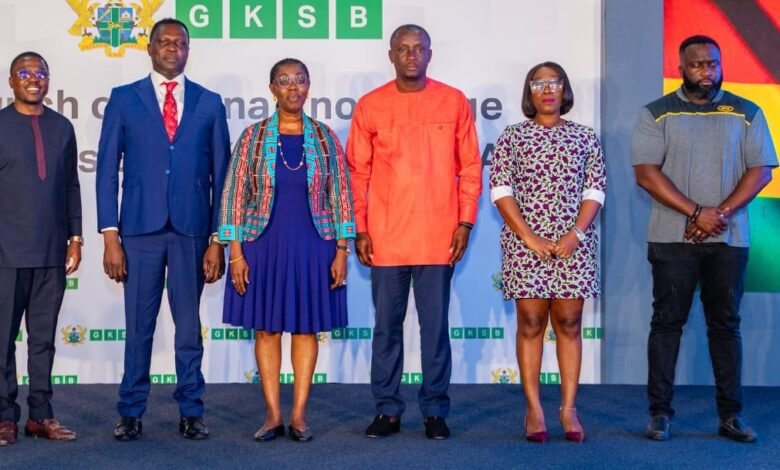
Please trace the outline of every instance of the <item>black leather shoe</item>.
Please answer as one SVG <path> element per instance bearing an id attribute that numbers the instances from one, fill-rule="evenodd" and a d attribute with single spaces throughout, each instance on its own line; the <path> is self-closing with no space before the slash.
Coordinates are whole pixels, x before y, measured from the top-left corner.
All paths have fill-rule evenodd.
<path id="1" fill-rule="evenodd" d="M 179 431 L 182 436 L 187 439 L 198 440 L 206 439 L 209 435 L 208 429 L 204 423 L 202 417 L 182 417 L 179 424 Z"/>
<path id="2" fill-rule="evenodd" d="M 649 439 L 660 441 L 667 441 L 670 437 L 671 419 L 665 415 L 658 415 L 651 418 L 646 430 L 646 434 Z"/>
<path id="3" fill-rule="evenodd" d="M 377 415 L 365 431 L 365 435 L 370 438 L 376 438 L 385 437 L 400 431 L 400 419 L 384 415 Z"/>
<path id="4" fill-rule="evenodd" d="M 425 434 L 427 438 L 437 440 L 443 440 L 450 437 L 450 431 L 443 417 L 434 416 L 432 417 L 426 417 L 424 421 L 425 427 Z"/>
<path id="5" fill-rule="evenodd" d="M 298 442 L 307 442 L 312 440 L 313 436 L 309 427 L 305 430 L 298 430 L 291 425 L 288 426 L 289 436 L 291 440 Z"/>
<path id="6" fill-rule="evenodd" d="M 134 441 L 140 439 L 142 432 L 142 422 L 140 418 L 126 417 L 121 417 L 119 422 L 115 428 L 113 433 L 116 440 L 121 441 Z"/>
<path id="7" fill-rule="evenodd" d="M 281 424 L 273 428 L 263 431 L 261 427 L 255 434 L 254 439 L 259 442 L 265 442 L 274 440 L 277 437 L 281 437 L 285 435 L 285 428 L 283 424 Z"/>
<path id="8" fill-rule="evenodd" d="M 757 435 L 745 422 L 741 417 L 730 417 L 725 419 L 721 419 L 719 425 L 718 434 L 736 441 L 746 443 L 752 443 L 757 441 Z"/>

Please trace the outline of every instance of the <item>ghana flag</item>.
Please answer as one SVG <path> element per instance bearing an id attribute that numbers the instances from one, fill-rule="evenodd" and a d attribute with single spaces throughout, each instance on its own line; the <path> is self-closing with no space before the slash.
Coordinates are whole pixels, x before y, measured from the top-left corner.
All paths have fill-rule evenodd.
<path id="1" fill-rule="evenodd" d="M 678 46 L 686 37 L 697 34 L 704 34 L 716 40 L 721 48 L 724 81 L 722 88 L 752 101 L 762 108 L 768 123 L 776 151 L 780 148 L 780 0 L 664 0 L 664 93 L 669 93 L 680 86 Z M 775 169 L 772 181 L 749 206 L 751 237 L 751 249 L 745 285 L 746 291 L 761 292 L 780 292 L 780 171 Z"/>

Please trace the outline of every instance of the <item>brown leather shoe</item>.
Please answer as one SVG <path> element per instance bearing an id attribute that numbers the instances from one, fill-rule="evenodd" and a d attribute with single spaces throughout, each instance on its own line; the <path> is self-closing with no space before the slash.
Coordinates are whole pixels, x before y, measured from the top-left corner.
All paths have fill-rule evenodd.
<path id="1" fill-rule="evenodd" d="M 7 421 L 2 421 L 0 424 L 0 446 L 12 445 L 16 443 L 18 430 L 17 424 L 15 422 Z"/>
<path id="2" fill-rule="evenodd" d="M 60 441 L 68 441 L 75 440 L 77 437 L 76 433 L 68 429 L 62 425 L 55 419 L 46 419 L 38 421 L 28 420 L 25 425 L 25 435 L 28 436 L 37 437 Z"/>

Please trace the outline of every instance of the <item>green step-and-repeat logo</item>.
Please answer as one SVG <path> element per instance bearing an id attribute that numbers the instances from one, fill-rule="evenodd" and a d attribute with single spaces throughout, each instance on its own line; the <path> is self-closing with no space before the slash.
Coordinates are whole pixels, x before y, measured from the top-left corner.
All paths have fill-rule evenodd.
<path id="1" fill-rule="evenodd" d="M 401 384 L 422 384 L 423 380 L 423 374 L 420 372 L 403 372 L 401 378 Z"/>
<path id="2" fill-rule="evenodd" d="M 226 340 L 227 341 L 254 340 L 255 338 L 255 330 L 242 328 L 211 328 L 210 335 L 211 340 L 220 341 Z"/>
<path id="3" fill-rule="evenodd" d="M 336 340 L 370 340 L 373 336 L 373 328 L 336 328 L 331 331 L 331 339 Z"/>
<path id="4" fill-rule="evenodd" d="M 327 383 L 327 373 L 314 373 L 312 379 L 312 384 L 323 384 Z M 280 373 L 280 383 L 285 384 L 293 384 L 295 380 L 294 379 L 294 373 Z"/>
<path id="5" fill-rule="evenodd" d="M 603 339 L 603 327 L 584 327 L 582 330 L 582 338 L 585 340 L 598 340 Z"/>
<path id="6" fill-rule="evenodd" d="M 489 340 L 504 339 L 504 327 L 454 327 L 450 329 L 450 338 L 456 340 L 467 340 L 474 339 Z"/>
<path id="7" fill-rule="evenodd" d="M 126 337 L 126 329 L 90 329 L 89 332 L 89 341 L 125 341 Z"/>
<path id="8" fill-rule="evenodd" d="M 381 0 L 229 0 L 224 8 L 222 0 L 176 0 L 175 17 L 186 24 L 192 38 L 207 39 L 275 39 L 280 37 L 284 39 L 382 39 L 383 9 Z M 331 2 L 335 5 L 335 21 L 331 22 Z M 229 26 L 229 31 L 222 31 L 225 17 Z M 331 23 L 335 24 L 335 29 L 331 31 Z"/>
<path id="9" fill-rule="evenodd" d="M 51 383 L 55 385 L 69 385 L 78 384 L 78 375 L 51 375 Z M 24 374 L 21 378 L 21 385 L 29 385 L 29 376 Z"/>
<path id="10" fill-rule="evenodd" d="M 556 372 L 540 372 L 540 384 L 560 384 L 560 373 Z"/>

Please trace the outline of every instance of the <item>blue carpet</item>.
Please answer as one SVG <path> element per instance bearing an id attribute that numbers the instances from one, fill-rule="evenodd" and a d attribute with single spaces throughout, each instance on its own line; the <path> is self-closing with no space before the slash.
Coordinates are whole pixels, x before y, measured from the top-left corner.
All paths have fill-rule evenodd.
<path id="1" fill-rule="evenodd" d="M 220 467 L 245 468 L 458 468 L 590 467 L 607 468 L 778 468 L 780 464 L 780 421 L 776 420 L 780 388 L 750 387 L 745 389 L 746 419 L 759 434 L 758 444 L 739 444 L 717 436 L 713 387 L 701 386 L 678 387 L 675 399 L 677 412 L 670 442 L 656 442 L 645 439 L 643 432 L 647 419 L 644 386 L 584 385 L 579 394 L 579 412 L 588 437 L 584 444 L 565 442 L 558 418 L 559 387 L 544 386 L 542 393 L 551 441 L 543 445 L 528 443 L 523 438 L 524 399 L 518 385 L 455 385 L 451 386 L 452 409 L 448 422 L 454 436 L 446 441 L 430 441 L 424 437 L 422 421 L 416 403 L 416 386 L 401 387 L 408 406 L 400 434 L 380 440 L 366 439 L 362 433 L 373 417 L 373 404 L 368 385 L 315 384 L 309 406 L 309 421 L 316 438 L 309 443 L 297 443 L 284 439 L 258 444 L 251 439 L 263 420 L 264 408 L 259 385 L 239 384 L 208 385 L 205 399 L 207 407 L 206 421 L 212 433 L 210 440 L 195 442 L 184 440 L 177 434 L 178 410 L 171 396 L 174 386 L 154 386 L 144 421 L 144 433 L 140 442 L 118 443 L 114 439 L 116 385 L 69 385 L 56 387 L 54 402 L 57 418 L 80 434 L 76 442 L 60 443 L 21 436 L 17 445 L 0 449 L 0 468 L 209 468 Z M 292 390 L 290 385 L 282 385 L 284 410 L 289 414 Z M 27 388 L 21 386 L 20 397 L 25 397 Z"/>

